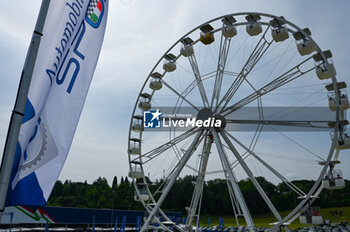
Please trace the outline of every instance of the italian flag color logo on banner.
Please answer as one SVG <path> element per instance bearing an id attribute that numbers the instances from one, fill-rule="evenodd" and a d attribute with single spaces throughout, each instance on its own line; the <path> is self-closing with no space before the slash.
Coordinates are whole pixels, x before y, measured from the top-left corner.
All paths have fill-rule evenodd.
<path id="1" fill-rule="evenodd" d="M 104 6 L 102 0 L 91 0 L 87 10 L 87 12 L 86 16 L 90 25 L 94 27 L 98 27 L 99 23 L 101 20 L 103 14 Z"/>

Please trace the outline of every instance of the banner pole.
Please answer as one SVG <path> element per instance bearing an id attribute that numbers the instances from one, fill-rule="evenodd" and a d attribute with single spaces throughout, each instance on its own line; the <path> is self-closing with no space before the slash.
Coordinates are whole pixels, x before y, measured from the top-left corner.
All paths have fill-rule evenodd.
<path id="1" fill-rule="evenodd" d="M 42 1 L 38 17 L 27 54 L 22 72 L 18 90 L 15 104 L 12 113 L 8 131 L 1 164 L 0 171 L 0 223 L 5 208 L 5 204 L 8 187 L 11 173 L 16 150 L 17 146 L 19 133 L 24 114 L 26 102 L 32 76 L 41 39 L 43 35 L 43 30 L 46 17 L 50 3 L 50 0 L 42 0 Z"/>

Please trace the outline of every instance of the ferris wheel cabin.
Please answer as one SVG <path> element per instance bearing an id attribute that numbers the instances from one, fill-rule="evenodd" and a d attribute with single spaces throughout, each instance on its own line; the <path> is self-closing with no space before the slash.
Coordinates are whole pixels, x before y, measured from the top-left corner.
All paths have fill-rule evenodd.
<path id="1" fill-rule="evenodd" d="M 340 163 L 340 161 L 338 160 L 331 160 L 329 164 L 329 171 L 327 172 L 322 180 L 322 185 L 324 189 L 331 190 L 337 190 L 345 188 L 345 181 L 343 177 L 342 171 L 339 169 L 334 169 L 335 165 Z M 318 164 L 325 165 L 326 162 L 321 162 Z"/>
<path id="2" fill-rule="evenodd" d="M 151 74 L 152 80 L 150 82 L 149 86 L 152 90 L 156 91 L 161 89 L 163 85 L 161 81 L 162 75 L 160 73 L 156 72 Z"/>
<path id="3" fill-rule="evenodd" d="M 300 223 L 303 224 L 311 224 L 318 225 L 323 223 L 323 218 L 319 211 L 319 207 L 308 207 L 308 208 L 301 212 L 299 218 Z"/>
<path id="4" fill-rule="evenodd" d="M 132 168 L 130 172 L 129 170 L 128 176 L 131 177 L 135 178 L 136 179 L 140 179 L 144 177 L 144 175 L 140 168 L 136 166 L 135 166 L 133 167 Z"/>
<path id="5" fill-rule="evenodd" d="M 151 107 L 151 102 L 150 104 L 151 96 L 151 95 L 146 93 L 142 93 L 140 96 L 140 101 L 138 105 L 138 106 L 141 110 L 146 111 L 150 109 Z"/>
<path id="6" fill-rule="evenodd" d="M 140 193 L 141 198 L 137 195 L 136 190 L 134 196 L 134 200 L 138 202 L 144 201 L 148 201 L 150 198 L 150 197 L 148 193 L 147 189 L 144 183 L 137 183 L 139 193 Z"/>
<path id="7" fill-rule="evenodd" d="M 346 110 L 350 108 L 350 106 L 348 96 L 344 89 L 341 92 L 340 90 L 339 103 L 340 110 Z M 336 111 L 336 107 L 335 94 L 333 93 L 328 93 L 328 104 L 331 111 Z"/>
<path id="8" fill-rule="evenodd" d="M 131 160 L 130 163 L 130 170 L 128 174 L 128 176 L 132 178 L 139 179 L 144 177 L 144 173 L 142 171 L 141 166 L 141 162 L 140 162 L 136 160 Z"/>
<path id="9" fill-rule="evenodd" d="M 345 187 L 345 181 L 343 177 L 342 171 L 340 169 L 336 169 L 331 172 L 327 173 L 322 181 L 322 184 L 325 189 L 330 190 L 335 190 L 344 189 Z"/>
<path id="10" fill-rule="evenodd" d="M 328 51 L 324 51 L 321 53 L 316 54 L 313 56 L 314 62 L 315 60 L 316 73 L 319 79 L 322 80 L 331 78 L 331 74 L 332 72 L 335 77 L 336 75 L 336 70 L 333 62 L 331 58 L 332 58 L 332 54 L 330 50 L 326 50 Z M 327 60 L 329 64 L 329 71 L 328 69 L 325 62 L 324 61 L 322 55 L 324 55 Z"/>
<path id="11" fill-rule="evenodd" d="M 200 27 L 201 32 L 200 35 L 200 40 L 203 44 L 208 45 L 214 42 L 215 38 L 214 37 L 213 31 L 215 29 L 209 24 L 203 25 L 205 26 Z"/>
<path id="12" fill-rule="evenodd" d="M 187 37 L 185 38 L 181 41 L 182 45 L 180 49 L 181 56 L 182 54 L 184 57 L 188 57 L 194 54 L 194 50 L 192 45 L 194 41 L 191 38 Z"/>
<path id="13" fill-rule="evenodd" d="M 337 85 L 339 100 L 339 106 L 341 111 L 346 110 L 350 108 L 350 106 L 347 94 L 345 90 L 347 87 L 346 83 L 344 82 L 338 82 Z M 328 94 L 329 106 L 332 111 L 334 111 L 336 110 L 336 106 L 335 97 L 334 88 L 333 84 L 329 84 L 325 86 L 327 87 L 326 88 L 329 92 Z"/>
<path id="14" fill-rule="evenodd" d="M 222 20 L 223 24 L 222 33 L 225 38 L 231 38 L 237 35 L 237 30 L 234 24 L 236 21 L 236 19 L 232 16 L 225 16 Z"/>
<path id="15" fill-rule="evenodd" d="M 164 56 L 165 60 L 164 59 L 163 69 L 167 72 L 172 72 L 176 70 L 176 64 L 175 62 L 176 56 L 171 53 L 168 54 Z"/>
<path id="16" fill-rule="evenodd" d="M 256 36 L 262 33 L 262 26 L 260 21 L 261 17 L 260 15 L 256 15 L 250 14 L 252 15 L 248 15 L 245 17 L 249 24 L 247 24 L 246 29 L 247 33 L 251 36 Z"/>
<path id="17" fill-rule="evenodd" d="M 350 149 L 350 134 L 349 132 L 345 132 L 347 133 L 344 133 L 343 138 L 339 138 L 336 144 L 336 148 L 337 150 L 341 150 Z"/>
<path id="18" fill-rule="evenodd" d="M 130 154 L 135 155 L 140 155 L 141 153 L 141 140 L 136 138 L 131 138 L 130 141 L 131 142 L 130 147 Z"/>
<path id="19" fill-rule="evenodd" d="M 142 122 L 143 120 L 143 116 L 139 115 L 134 115 L 136 116 L 133 116 L 132 130 L 132 131 L 137 132 L 142 132 L 143 130 Z"/>
<path id="20" fill-rule="evenodd" d="M 297 49 L 300 55 L 305 56 L 303 55 L 307 55 L 315 51 L 316 49 L 315 45 L 314 45 L 313 41 L 304 36 L 304 35 L 302 32 L 298 31 L 294 33 L 293 32 L 293 37 L 295 38 L 297 46 Z M 311 35 L 311 30 L 310 32 L 309 28 L 303 28 L 305 29 L 301 30 L 309 36 Z"/>
<path id="21" fill-rule="evenodd" d="M 277 18 L 277 17 L 270 21 L 270 25 L 272 26 L 272 31 L 271 29 L 272 36 L 275 42 L 281 42 L 289 38 L 288 28 L 287 28 L 285 24 L 284 18 L 283 16 Z"/>

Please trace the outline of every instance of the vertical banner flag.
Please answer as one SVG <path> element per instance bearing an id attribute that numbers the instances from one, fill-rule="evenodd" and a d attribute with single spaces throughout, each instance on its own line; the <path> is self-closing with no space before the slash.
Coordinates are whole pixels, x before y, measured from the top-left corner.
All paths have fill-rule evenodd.
<path id="1" fill-rule="evenodd" d="M 43 35 L 39 49 L 26 104 L 25 113 L 21 127 L 5 205 L 21 205 L 44 206 L 62 169 L 69 151 L 98 59 L 105 31 L 108 7 L 108 0 L 61 0 L 57 1 L 51 1 L 43 31 Z"/>

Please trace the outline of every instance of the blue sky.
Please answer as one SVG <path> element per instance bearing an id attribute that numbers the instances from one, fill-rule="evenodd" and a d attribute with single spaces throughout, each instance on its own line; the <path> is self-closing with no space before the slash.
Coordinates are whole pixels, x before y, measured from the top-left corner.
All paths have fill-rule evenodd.
<path id="1" fill-rule="evenodd" d="M 350 28 L 346 20 L 350 6 L 350 2 L 346 0 L 330 1 L 274 0 L 261 1 L 211 0 L 110 0 L 109 16 L 105 38 L 100 57 L 76 134 L 65 166 L 60 176 L 61 180 L 70 179 L 74 181 L 85 181 L 91 182 L 99 176 L 107 177 L 110 182 L 114 176 L 126 176 L 128 171 L 127 158 L 127 140 L 130 118 L 138 93 L 146 77 L 154 65 L 167 49 L 183 35 L 193 28 L 204 22 L 216 17 L 230 13 L 254 11 L 268 13 L 284 17 L 302 28 L 307 26 L 311 29 L 313 38 L 324 49 L 329 49 L 333 52 L 334 60 L 338 73 L 337 78 L 350 83 L 348 58 L 350 51 L 349 39 L 350 33 Z M 11 112 L 14 103 L 20 75 L 26 53 L 40 5 L 40 0 L 33 0 L 27 1 L 22 0 L 14 2 L 8 2 L 0 8 L 0 77 L 1 81 L 0 92 L 0 148 L 3 148 Z M 342 151 L 341 159 L 348 167 L 350 151 Z M 345 171 L 346 178 L 350 178 L 350 171 Z"/>

